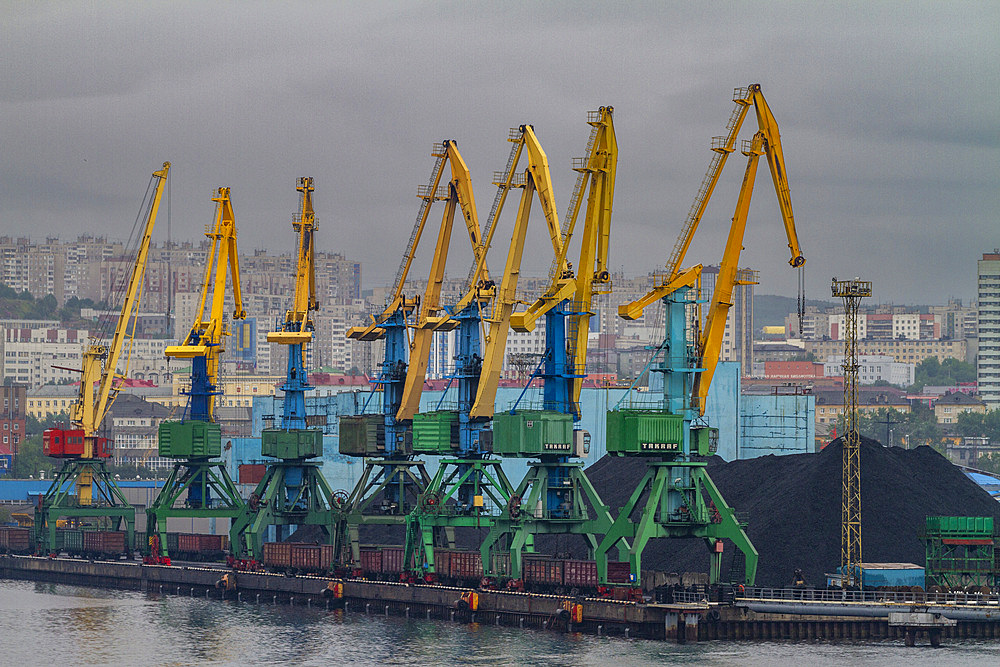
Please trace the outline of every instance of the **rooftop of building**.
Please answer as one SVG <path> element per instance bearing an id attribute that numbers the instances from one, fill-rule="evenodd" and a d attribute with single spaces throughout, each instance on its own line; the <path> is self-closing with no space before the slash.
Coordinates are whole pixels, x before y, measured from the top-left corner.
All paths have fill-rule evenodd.
<path id="1" fill-rule="evenodd" d="M 935 404 L 950 405 L 984 405 L 983 401 L 976 396 L 962 392 L 951 392 L 949 391 L 935 399 Z"/>

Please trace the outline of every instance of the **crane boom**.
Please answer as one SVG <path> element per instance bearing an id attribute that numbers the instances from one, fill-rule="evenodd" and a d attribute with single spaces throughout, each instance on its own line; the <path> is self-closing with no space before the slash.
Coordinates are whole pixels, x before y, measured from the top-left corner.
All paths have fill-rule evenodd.
<path id="1" fill-rule="evenodd" d="M 308 343 L 312 339 L 313 323 L 309 315 L 311 311 L 318 309 L 319 305 L 316 295 L 314 259 L 314 248 L 315 216 L 312 203 L 313 179 L 308 177 L 300 177 L 295 188 L 301 193 L 300 212 L 292 224 L 294 231 L 298 234 L 296 272 L 296 277 L 292 307 L 286 312 L 285 319 L 280 331 L 267 333 L 267 342 L 291 345 Z"/>
<path id="2" fill-rule="evenodd" d="M 166 347 L 165 356 L 173 358 L 188 358 L 193 360 L 192 379 L 192 396 L 191 419 L 198 421 L 211 421 L 214 413 L 214 389 L 218 374 L 219 357 L 224 350 L 222 340 L 229 332 L 224 319 L 224 304 L 227 268 L 232 284 L 234 304 L 233 319 L 244 319 L 246 315 L 242 301 L 236 240 L 235 218 L 230 197 L 230 188 L 221 186 L 213 200 L 217 204 L 214 224 L 204 232 L 211 241 L 198 309 L 193 326 L 182 344 Z M 209 305 L 208 318 L 204 311 Z"/>
<path id="3" fill-rule="evenodd" d="M 736 88 L 734 95 L 735 108 L 727 125 L 727 137 L 714 137 L 711 149 L 716 153 L 703 181 L 666 266 L 666 271 L 663 276 L 654 276 L 654 288 L 645 296 L 633 302 L 619 305 L 619 315 L 625 319 L 633 320 L 642 317 L 645 307 L 670 293 L 668 286 L 673 283 L 681 271 L 680 267 L 729 154 L 735 150 L 735 140 L 751 104 L 755 108 L 758 124 L 758 130 L 764 137 L 764 151 L 768 160 L 791 255 L 789 262 L 794 268 L 805 265 L 805 258 L 798 243 L 778 126 L 762 94 L 760 84 L 752 84 L 746 88 Z"/>
<path id="4" fill-rule="evenodd" d="M 702 371 L 694 376 L 693 391 L 693 402 L 703 416 L 705 410 L 708 390 L 718 364 L 726 321 L 731 306 L 734 287 L 745 282 L 738 280 L 739 273 L 738 264 L 744 236 L 759 157 L 763 151 L 764 133 L 759 131 L 743 152 L 749 158 L 726 245 L 712 297 L 708 316 L 698 345 Z"/>
<path id="5" fill-rule="evenodd" d="M 123 305 L 110 346 L 90 345 L 83 355 L 83 373 L 78 401 L 71 410 L 73 419 L 84 431 L 86 439 L 96 434 L 116 395 L 117 366 L 126 341 L 134 335 L 134 318 L 138 309 L 152 233 L 170 166 L 170 162 L 164 162 L 161 169 L 153 173 L 152 178 L 157 179 L 145 225 L 127 288 Z M 96 398 L 93 392 L 93 382 L 99 378 Z M 103 372 L 101 372 L 101 359 L 105 359 Z M 84 455 L 93 455 L 92 451 Z"/>
<path id="6" fill-rule="evenodd" d="M 527 226 L 533 199 L 537 192 L 545 216 L 555 257 L 561 256 L 563 250 L 562 233 L 554 199 L 550 172 L 547 157 L 530 125 L 521 125 L 516 136 L 513 129 L 509 140 L 522 143 L 528 155 L 529 164 L 521 179 L 515 180 L 513 169 L 505 173 L 507 187 L 522 187 L 522 192 L 501 284 L 495 298 L 491 316 L 487 319 L 489 326 L 483 357 L 482 370 L 475 400 L 469 412 L 470 418 L 493 417 L 495 399 L 503 363 L 503 358 L 513 310 L 517 302 L 516 296 Z"/>
<path id="7" fill-rule="evenodd" d="M 481 242 L 481 234 L 469 170 L 457 147 L 457 141 L 447 140 L 435 149 L 435 156 L 444 155 L 444 160 L 450 164 L 452 177 L 445 192 L 421 192 L 417 195 L 426 198 L 443 199 L 446 203 L 432 261 L 428 282 L 410 344 L 410 353 L 400 406 L 396 416 L 397 421 L 411 420 L 419 408 L 419 403 L 426 374 L 434 331 L 452 328 L 458 322 L 437 316 L 442 309 L 440 299 L 456 210 L 461 210 L 477 266 L 481 264 L 482 269 L 476 273 L 489 277 L 485 265 L 485 247 Z"/>

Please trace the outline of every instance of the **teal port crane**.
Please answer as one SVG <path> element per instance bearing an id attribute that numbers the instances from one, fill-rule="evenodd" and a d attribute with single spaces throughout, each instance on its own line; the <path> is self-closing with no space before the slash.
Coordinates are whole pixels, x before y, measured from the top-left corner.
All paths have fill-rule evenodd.
<path id="1" fill-rule="evenodd" d="M 719 432 L 704 420 L 706 398 L 717 363 L 735 285 L 756 283 L 755 272 L 738 268 L 758 160 L 762 154 L 767 155 L 791 254 L 790 265 L 801 268 L 805 261 L 797 238 L 778 127 L 757 83 L 734 91 L 735 107 L 727 127 L 728 136 L 714 138 L 712 146 L 715 155 L 668 262 L 666 272 L 654 277 L 654 288 L 638 301 L 620 306 L 618 314 L 627 319 L 640 318 L 646 306 L 662 299 L 666 314 L 665 341 L 658 348 L 664 355 L 654 370 L 664 374 L 663 407 L 649 409 L 623 408 L 607 413 L 607 452 L 614 456 L 641 456 L 647 458 L 647 470 L 595 552 L 600 583 L 639 583 L 642 553 L 651 538 L 703 538 L 711 554 L 710 582 L 720 581 L 724 540 L 730 540 L 743 556 L 743 570 L 740 581 L 754 584 L 758 554 L 744 530 L 746 525 L 726 502 L 710 477 L 704 460 L 695 458 L 716 452 Z M 738 131 L 751 106 L 755 107 L 759 128 L 752 140 L 743 142 L 743 152 L 748 161 L 704 329 L 700 331 L 701 264 L 681 271 L 680 266 L 728 155 L 734 151 Z M 628 555 L 631 582 L 608 582 L 608 551 L 631 539 Z"/>

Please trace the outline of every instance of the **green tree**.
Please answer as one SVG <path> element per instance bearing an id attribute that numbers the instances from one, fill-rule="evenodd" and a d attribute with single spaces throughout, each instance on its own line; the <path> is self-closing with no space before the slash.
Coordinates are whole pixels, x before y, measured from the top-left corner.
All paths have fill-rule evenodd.
<path id="1" fill-rule="evenodd" d="M 28 436 L 35 435 L 41 435 L 45 429 L 61 425 L 68 425 L 70 421 L 68 412 L 61 412 L 50 415 L 43 420 L 39 420 L 31 415 L 27 415 L 26 420 L 26 433 Z"/>
<path id="2" fill-rule="evenodd" d="M 980 413 L 964 412 L 959 414 L 956 424 L 958 433 L 965 437 L 988 437 L 992 443 L 1000 443 L 1000 410 L 992 410 L 981 414 Z"/>
<path id="3" fill-rule="evenodd" d="M 40 471 L 44 471 L 46 477 L 51 477 L 52 473 L 60 466 L 58 461 L 44 455 L 41 435 L 33 435 L 24 439 L 20 444 L 18 452 L 14 458 L 9 477 L 14 478 L 21 478 L 38 477 Z"/>
<path id="4" fill-rule="evenodd" d="M 942 363 L 935 357 L 929 357 L 917 364 L 915 371 L 915 381 L 909 390 L 913 392 L 920 392 L 926 385 L 937 386 L 950 386 L 965 382 L 975 382 L 977 373 L 975 365 L 952 358 L 946 358 Z"/>

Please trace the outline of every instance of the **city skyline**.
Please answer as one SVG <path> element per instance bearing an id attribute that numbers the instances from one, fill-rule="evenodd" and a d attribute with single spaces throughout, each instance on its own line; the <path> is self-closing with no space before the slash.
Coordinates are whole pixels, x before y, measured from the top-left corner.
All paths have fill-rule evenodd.
<path id="1" fill-rule="evenodd" d="M 711 137 L 724 133 L 733 88 L 759 82 L 779 123 L 798 229 L 806 259 L 807 296 L 827 298 L 831 276 L 862 276 L 875 284 L 874 298 L 906 303 L 937 303 L 975 295 L 974 259 L 996 245 L 998 139 L 991 97 L 1000 84 L 993 57 L 1000 46 L 1000 6 L 988 3 L 691 4 L 634 3 L 623 7 L 596 3 L 491 4 L 407 3 L 260 3 L 223 12 L 199 3 L 104 5 L 72 2 L 19 4 L 8 8 L 0 54 L 8 65 L 0 75 L 0 126 L 7 141 L 0 177 L 0 234 L 67 235 L 90 229 L 125 237 L 150 171 L 170 159 L 172 182 L 156 238 L 195 239 L 214 213 L 210 195 L 220 185 L 231 186 L 242 251 L 291 243 L 289 224 L 296 205 L 295 177 L 310 174 L 316 182 L 317 248 L 355 258 L 366 266 L 366 286 L 391 282 L 417 212 L 416 187 L 427 181 L 432 143 L 456 138 L 472 172 L 482 216 L 492 200 L 491 172 L 504 166 L 507 127 L 532 123 L 552 166 L 557 203 L 564 208 L 574 180 L 569 161 L 584 151 L 587 110 L 613 104 L 620 156 L 609 264 L 637 276 L 662 267 L 709 163 Z M 761 269 L 762 293 L 794 295 L 798 276 L 791 269 L 769 177 L 759 174 L 742 263 Z M 723 175 L 685 264 L 718 262 L 743 169 L 738 152 Z M 543 274 L 549 263 L 536 219 L 522 271 Z M 510 222 L 494 243 L 490 265 L 503 264 Z M 467 271 L 467 258 L 456 245 L 450 273 Z M 413 269 L 425 274 L 426 256 Z"/>

